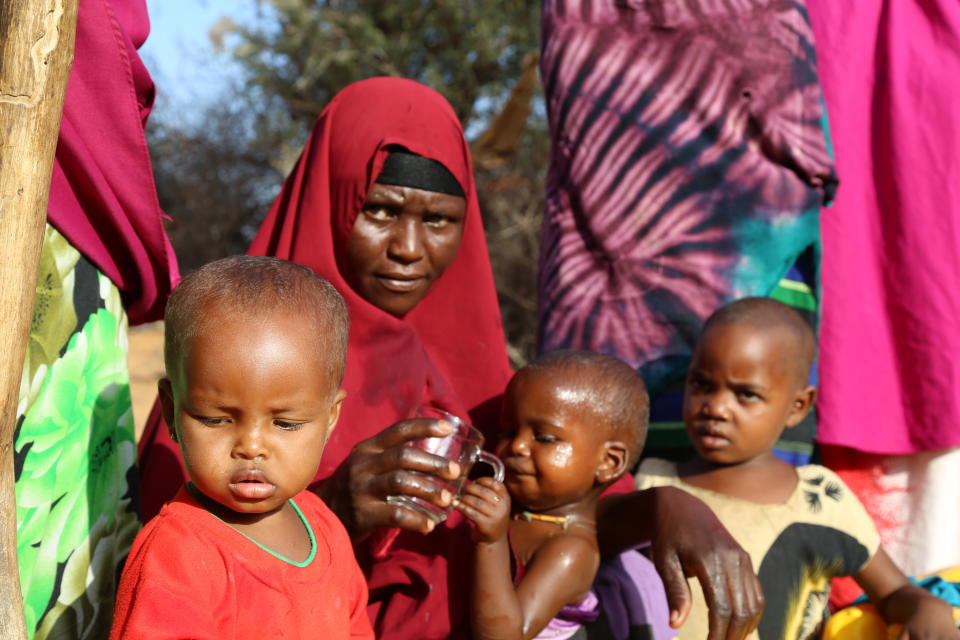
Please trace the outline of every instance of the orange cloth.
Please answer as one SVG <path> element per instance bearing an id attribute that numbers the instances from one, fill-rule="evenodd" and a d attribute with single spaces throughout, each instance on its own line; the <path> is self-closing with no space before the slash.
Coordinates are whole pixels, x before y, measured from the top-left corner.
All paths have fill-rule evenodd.
<path id="1" fill-rule="evenodd" d="M 319 498 L 305 490 L 294 498 L 315 536 L 316 551 L 311 563 L 302 567 L 273 555 L 202 508 L 183 488 L 138 535 L 122 576 L 110 640 L 191 638 L 199 640 L 322 637 L 328 640 L 374 638 L 366 610 L 367 588 L 344 528 Z"/>

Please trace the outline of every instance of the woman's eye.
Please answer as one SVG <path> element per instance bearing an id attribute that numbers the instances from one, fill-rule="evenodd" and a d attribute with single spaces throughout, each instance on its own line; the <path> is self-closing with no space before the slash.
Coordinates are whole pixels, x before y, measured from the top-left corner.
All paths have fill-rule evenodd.
<path id="1" fill-rule="evenodd" d="M 302 422 L 293 422 L 282 420 L 277 420 L 275 419 L 273 424 L 281 429 L 291 431 L 299 429 L 304 423 Z"/>
<path id="2" fill-rule="evenodd" d="M 387 221 L 394 217 L 393 212 L 388 208 L 380 206 L 369 206 L 364 209 L 365 215 L 374 220 L 383 221 Z"/>
<path id="3" fill-rule="evenodd" d="M 446 216 L 440 215 L 427 215 L 423 217 L 423 222 L 428 226 L 435 228 L 445 228 L 452 220 Z"/>

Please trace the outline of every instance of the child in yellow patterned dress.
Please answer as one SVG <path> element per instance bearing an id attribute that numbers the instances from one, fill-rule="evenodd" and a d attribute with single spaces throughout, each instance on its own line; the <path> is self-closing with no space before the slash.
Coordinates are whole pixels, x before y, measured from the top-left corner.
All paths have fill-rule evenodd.
<path id="1" fill-rule="evenodd" d="M 948 604 L 910 583 L 882 549 L 875 526 L 855 496 L 832 471 L 817 465 L 795 467 L 774 456 L 773 447 L 784 428 L 796 427 L 813 406 L 817 390 L 807 383 L 817 341 L 809 326 L 792 308 L 768 298 L 748 298 L 726 305 L 708 319 L 698 341 L 687 377 L 683 410 L 685 426 L 698 457 L 679 465 L 656 459 L 645 460 L 637 475 L 637 488 L 666 485 L 679 487 L 705 501 L 749 554 L 762 584 L 766 605 L 755 636 L 764 640 L 817 638 L 827 612 L 828 584 L 832 577 L 852 575 L 888 622 L 901 622 L 910 638 L 960 638 Z M 687 623 L 679 630 L 681 639 L 701 639 L 707 636 L 707 611 L 697 584 L 691 583 L 696 602 Z"/>

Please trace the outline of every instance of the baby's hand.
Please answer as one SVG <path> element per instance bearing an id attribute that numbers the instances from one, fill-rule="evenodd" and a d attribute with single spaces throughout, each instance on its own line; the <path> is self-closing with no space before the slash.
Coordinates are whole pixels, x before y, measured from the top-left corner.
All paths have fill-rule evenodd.
<path id="1" fill-rule="evenodd" d="M 943 639 L 954 640 L 960 640 L 960 632 L 952 619 L 951 608 L 947 603 L 937 598 L 925 598 L 919 602 L 916 610 L 904 627 L 902 632 L 899 636 L 901 640 L 939 640 Z"/>
<path id="2" fill-rule="evenodd" d="M 475 542 L 490 543 L 501 539 L 505 534 L 509 523 L 510 505 L 510 498 L 504 485 L 489 477 L 483 477 L 463 488 L 460 497 L 454 501 L 454 507 L 475 524 L 472 536 Z"/>

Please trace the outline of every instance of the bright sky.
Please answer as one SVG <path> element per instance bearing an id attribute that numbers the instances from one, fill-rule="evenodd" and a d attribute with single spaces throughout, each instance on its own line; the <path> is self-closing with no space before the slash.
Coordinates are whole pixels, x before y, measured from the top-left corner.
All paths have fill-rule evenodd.
<path id="1" fill-rule="evenodd" d="M 216 54 L 208 36 L 209 30 L 224 14 L 240 23 L 252 21 L 256 14 L 258 3 L 253 0 L 146 0 L 151 22 L 151 32 L 140 53 L 158 88 L 157 112 L 164 118 L 183 108 L 212 100 L 236 72 L 225 58 Z"/>
<path id="2" fill-rule="evenodd" d="M 227 57 L 216 53 L 209 37 L 209 30 L 225 15 L 237 23 L 250 24 L 256 22 L 260 12 L 269 11 L 269 2 L 254 0 L 146 0 L 151 23 L 151 33 L 139 53 L 150 71 L 158 90 L 154 119 L 170 122 L 190 122 L 190 116 L 203 112 L 198 107 L 213 101 L 238 74 L 237 68 L 231 65 Z M 468 137 L 473 137 L 480 132 L 473 127 L 467 130 Z M 542 110 L 542 101 L 536 100 L 533 108 Z"/>

